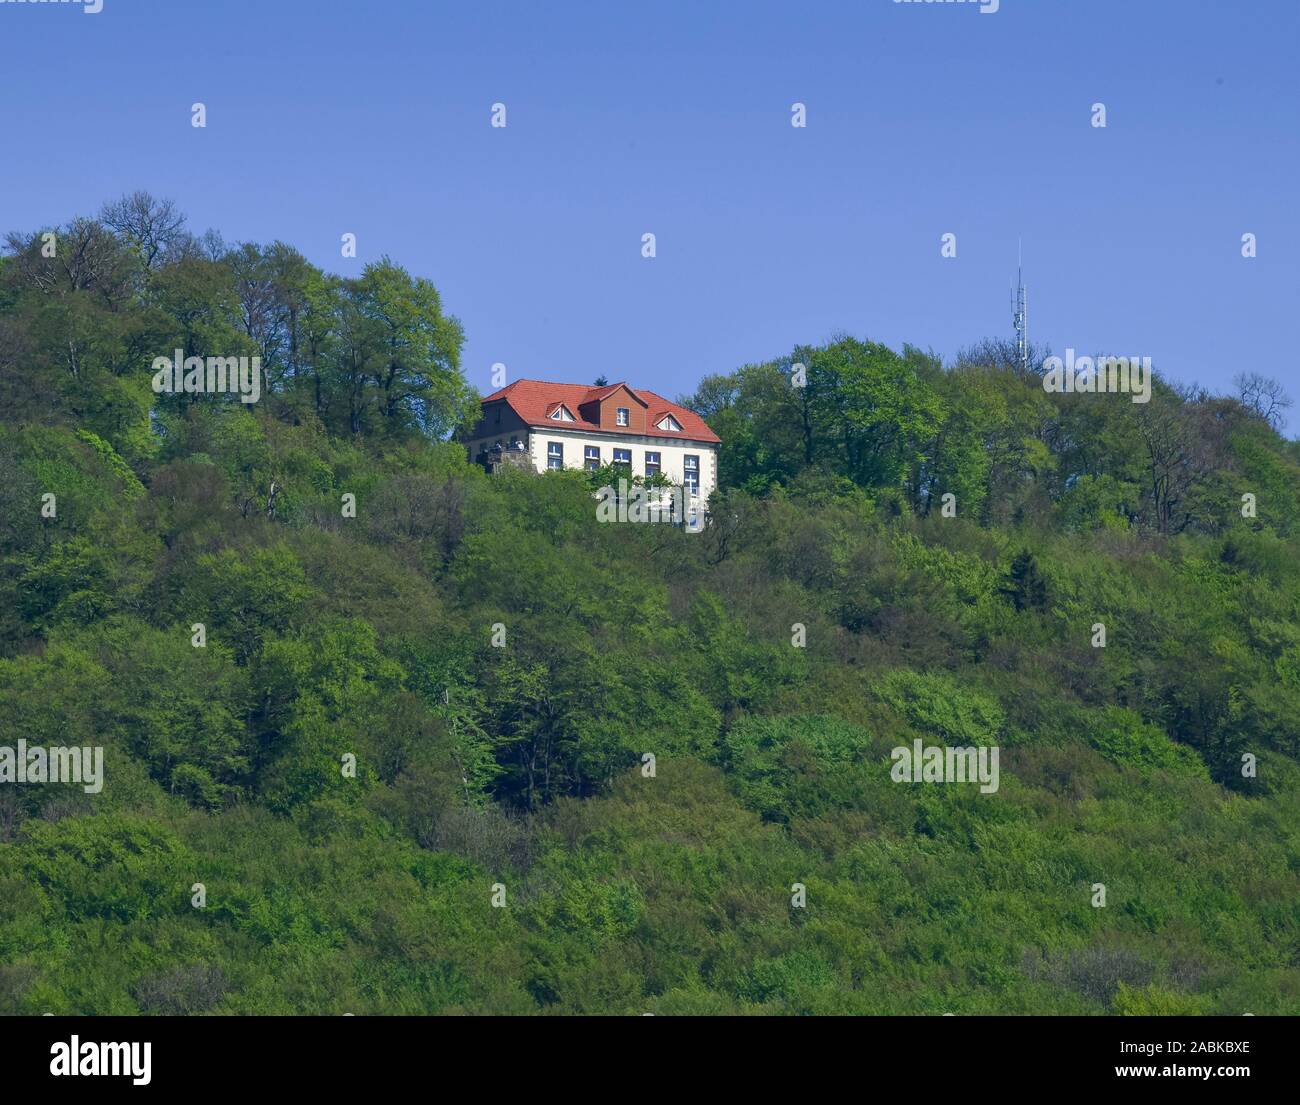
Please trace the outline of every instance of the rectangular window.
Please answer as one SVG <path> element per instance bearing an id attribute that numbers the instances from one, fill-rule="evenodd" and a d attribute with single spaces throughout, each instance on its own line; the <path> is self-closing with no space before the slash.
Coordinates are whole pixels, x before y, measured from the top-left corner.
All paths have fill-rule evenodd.
<path id="1" fill-rule="evenodd" d="M 647 451 L 645 455 L 645 476 L 648 479 L 659 474 L 661 467 L 660 452 L 655 452 Z"/>
<path id="2" fill-rule="evenodd" d="M 563 445 L 559 442 L 550 442 L 548 445 L 548 460 L 547 465 L 548 469 L 561 469 L 564 467 L 563 454 Z"/>
<path id="3" fill-rule="evenodd" d="M 699 459 L 698 455 L 685 455 L 684 460 L 684 486 L 692 495 L 698 495 L 700 484 Z"/>
<path id="4" fill-rule="evenodd" d="M 625 449 L 615 448 L 613 451 L 613 463 L 617 465 L 622 464 L 630 467 L 631 463 L 631 449 Z"/>
<path id="5" fill-rule="evenodd" d="M 600 451 L 598 446 L 584 446 L 584 462 L 585 468 L 589 471 L 596 471 L 600 466 Z"/>
<path id="6" fill-rule="evenodd" d="M 617 426 L 624 427 L 629 426 L 630 422 L 630 412 L 629 408 L 620 407 L 616 409 L 616 422 Z"/>

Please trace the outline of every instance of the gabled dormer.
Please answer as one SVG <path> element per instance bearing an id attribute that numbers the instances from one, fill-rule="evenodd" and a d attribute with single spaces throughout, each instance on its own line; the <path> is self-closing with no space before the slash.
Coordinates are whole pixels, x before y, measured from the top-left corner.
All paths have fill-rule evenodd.
<path id="1" fill-rule="evenodd" d="M 604 430 L 634 434 L 646 434 L 648 403 L 624 383 L 590 390 L 579 407 L 581 417 Z"/>
<path id="2" fill-rule="evenodd" d="M 666 414 L 655 424 L 657 429 L 664 432 L 677 433 L 682 432 L 682 427 L 680 423 L 672 414 Z"/>
<path id="3" fill-rule="evenodd" d="M 547 418 L 554 421 L 561 422 L 572 422 L 576 421 L 575 417 L 571 410 L 563 403 L 557 403 L 547 410 Z"/>

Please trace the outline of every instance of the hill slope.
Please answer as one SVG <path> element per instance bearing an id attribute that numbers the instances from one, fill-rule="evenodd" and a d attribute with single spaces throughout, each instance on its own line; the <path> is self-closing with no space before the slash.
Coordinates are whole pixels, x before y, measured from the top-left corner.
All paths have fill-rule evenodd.
<path id="1" fill-rule="evenodd" d="M 724 482 L 707 533 L 598 521 L 584 474 L 484 476 L 445 435 L 473 414 L 476 399 L 459 372 L 460 329 L 431 287 L 387 261 L 350 280 L 322 274 L 285 245 L 228 247 L 165 221 L 101 219 L 58 227 L 58 255 L 42 258 L 40 235 L 14 236 L 0 270 L 0 745 L 103 745 L 105 785 L 0 784 L 0 1011 L 31 1013 L 1300 1013 L 1300 530 L 1300 454 L 1248 405 L 1160 385 L 1147 407 L 1113 396 L 1053 396 L 987 349 L 957 367 L 847 338 L 705 382 L 691 401 L 723 438 Z M 268 386 L 261 398 L 152 393 L 150 361 L 179 347 L 186 356 L 261 356 Z M 999 748 L 999 787 L 893 782 L 890 750 L 913 743 Z"/>

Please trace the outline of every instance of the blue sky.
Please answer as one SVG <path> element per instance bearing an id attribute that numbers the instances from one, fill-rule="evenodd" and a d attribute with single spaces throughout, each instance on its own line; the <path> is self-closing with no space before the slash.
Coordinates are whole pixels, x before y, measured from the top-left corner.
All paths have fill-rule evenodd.
<path id="1" fill-rule="evenodd" d="M 907 341 L 951 358 L 962 345 L 1011 331 L 1008 284 L 1023 236 L 1032 338 L 1054 348 L 1150 357 L 1166 375 L 1223 390 L 1243 367 L 1281 377 L 1300 400 L 1292 327 L 1300 302 L 1300 65 L 1300 6 L 1289 0 L 1004 0 L 992 15 L 962 3 L 513 3 L 107 0 L 95 16 L 67 4 L 0 4 L 5 96 L 0 111 L 0 231 L 53 225 L 137 187 L 177 200 L 196 230 L 214 226 L 230 241 L 284 239 L 329 270 L 351 274 L 382 254 L 433 280 L 466 329 L 465 374 L 486 393 L 492 362 L 505 362 L 509 378 L 626 379 L 669 395 L 691 391 L 702 375 L 777 356 L 844 331 L 897 346 Z M 342 233 L 358 235 L 358 259 L 340 257 Z M 207 104 L 207 129 L 190 127 L 192 102 Z M 957 234 L 957 259 L 940 258 L 940 236 Z M 1258 258 L 1241 258 L 1241 234 L 1258 235 Z M 807 104 L 807 128 L 789 125 L 793 102 Z M 1108 128 L 1090 126 L 1091 104 L 1106 104 Z M 488 125 L 496 101 L 507 105 L 507 128 Z M 641 258 L 641 234 L 656 234 L 657 257 Z"/>

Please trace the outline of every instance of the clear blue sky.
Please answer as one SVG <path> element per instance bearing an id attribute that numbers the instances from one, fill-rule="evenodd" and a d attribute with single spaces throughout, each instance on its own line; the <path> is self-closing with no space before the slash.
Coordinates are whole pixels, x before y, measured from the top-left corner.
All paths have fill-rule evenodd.
<path id="1" fill-rule="evenodd" d="M 197 231 L 212 225 L 230 240 L 288 240 L 318 264 L 346 274 L 385 254 L 434 282 L 466 328 L 465 374 L 486 393 L 491 363 L 505 362 L 510 378 L 627 379 L 670 395 L 691 391 L 702 375 L 777 356 L 841 330 L 898 346 L 906 340 L 951 358 L 960 346 L 1011 330 L 1008 284 L 1023 235 L 1032 338 L 1057 350 L 1151 356 L 1166 375 L 1223 389 L 1243 366 L 1281 377 L 1300 400 L 1293 326 L 1300 315 L 1300 6 L 1292 0 L 1003 0 L 995 15 L 968 4 L 706 2 L 644 4 L 299 0 L 108 0 L 95 16 L 69 5 L 0 4 L 4 97 L 0 109 L 0 231 L 54 224 L 137 187 L 177 200 Z M 339 257 L 341 233 L 358 234 L 358 260 Z M 958 235 L 958 259 L 940 259 L 943 233 Z M 208 128 L 190 127 L 192 102 L 207 103 Z M 1258 259 L 1240 257 L 1244 232 L 1258 234 Z M 792 102 L 807 104 L 807 129 L 790 127 Z M 507 128 L 488 126 L 493 102 L 507 104 Z M 1090 127 L 1090 106 L 1105 102 L 1109 127 Z M 641 258 L 642 233 L 656 233 L 658 257 Z"/>

